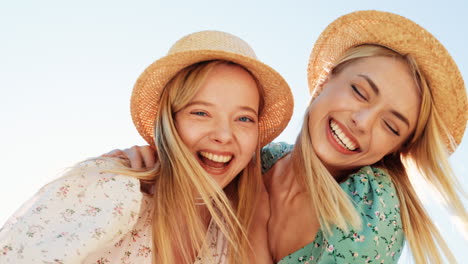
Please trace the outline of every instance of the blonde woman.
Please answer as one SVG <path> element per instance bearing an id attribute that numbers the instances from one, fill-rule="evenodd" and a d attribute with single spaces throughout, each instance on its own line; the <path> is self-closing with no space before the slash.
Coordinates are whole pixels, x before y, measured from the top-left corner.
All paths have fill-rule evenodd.
<path id="1" fill-rule="evenodd" d="M 260 260 L 267 251 L 266 226 L 268 207 L 257 207 L 257 200 L 263 199 L 264 188 L 260 168 L 260 147 L 278 135 L 287 124 L 292 112 L 292 97 L 288 85 L 278 73 L 258 60 L 249 45 L 235 36 L 220 31 L 201 31 L 184 37 L 174 44 L 167 55 L 150 65 L 137 80 L 132 94 L 131 111 L 135 126 L 144 139 L 157 150 L 158 166 L 150 170 L 131 170 L 126 161 L 107 158 L 92 159 L 79 165 L 61 178 L 46 186 L 9 221 L 0 232 L 1 263 L 224 263 L 246 263 L 253 259 Z"/>
<path id="2" fill-rule="evenodd" d="M 283 263 L 396 263 L 401 253 L 404 241 L 408 241 L 416 263 L 444 263 L 442 253 L 450 264 L 456 262 L 438 230 L 424 209 L 410 181 L 414 176 L 408 169 L 411 165 L 416 168 L 426 181 L 440 193 L 451 211 L 461 218 L 465 229 L 468 217 L 459 195 L 464 193 L 454 176 L 447 158 L 461 141 L 467 121 L 467 98 L 464 83 L 457 66 L 441 43 L 423 28 L 404 17 L 380 11 L 359 11 L 340 17 L 324 30 L 317 41 L 310 57 L 308 72 L 309 85 L 313 98 L 306 112 L 302 129 L 294 146 L 281 143 L 271 144 L 264 148 L 262 156 L 265 183 L 270 199 L 271 215 L 268 224 L 269 247 L 273 261 Z M 129 153 L 138 153 L 138 148 Z"/>

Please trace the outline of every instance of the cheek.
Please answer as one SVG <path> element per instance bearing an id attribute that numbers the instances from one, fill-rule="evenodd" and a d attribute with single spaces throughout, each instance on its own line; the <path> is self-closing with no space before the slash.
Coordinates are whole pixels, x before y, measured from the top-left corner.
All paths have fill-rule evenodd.
<path id="1" fill-rule="evenodd" d="M 378 135 L 374 135 L 373 140 L 373 146 L 374 148 L 372 152 L 373 153 L 374 163 L 378 161 L 388 154 L 395 152 L 401 145 L 401 140 L 399 140 L 385 132 L 386 131 L 381 131 Z"/>
<path id="2" fill-rule="evenodd" d="M 319 113 L 317 108 L 316 106 L 318 105 L 311 105 L 309 111 L 309 115 L 307 121 L 308 133 L 309 131 L 309 136 L 312 142 L 314 142 L 314 138 L 317 136 L 320 131 L 319 130 L 319 126 L 318 126 L 320 122 L 319 121 L 320 118 L 318 114 Z"/>
<path id="3" fill-rule="evenodd" d="M 309 118 L 308 116 L 309 128 L 310 128 L 333 111 L 341 108 L 337 107 L 338 103 L 342 101 L 337 96 L 333 97 L 333 93 L 330 93 L 330 89 L 325 91 L 312 101 L 307 109 Z"/>
<path id="4" fill-rule="evenodd" d="M 201 133 L 199 128 L 196 124 L 192 124 L 192 123 L 185 120 L 176 120 L 175 124 L 177 132 L 182 141 L 187 147 L 191 148 L 192 146 L 196 141 L 197 136 Z"/>
<path id="5" fill-rule="evenodd" d="M 259 133 L 258 132 L 258 127 L 248 129 L 242 132 L 238 139 L 242 149 L 241 152 L 245 154 L 250 159 L 257 146 Z"/>

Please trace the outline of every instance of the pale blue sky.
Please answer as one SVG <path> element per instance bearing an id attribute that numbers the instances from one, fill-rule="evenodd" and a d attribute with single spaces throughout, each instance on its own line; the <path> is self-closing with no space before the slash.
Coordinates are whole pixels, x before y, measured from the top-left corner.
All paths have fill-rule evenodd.
<path id="1" fill-rule="evenodd" d="M 186 34 L 201 30 L 212 29 L 226 31 L 239 36 L 251 44 L 259 58 L 280 72 L 291 85 L 296 100 L 295 113 L 288 127 L 278 140 L 293 142 L 299 129 L 302 116 L 309 98 L 306 79 L 306 71 L 309 53 L 314 42 L 326 25 L 339 16 L 356 10 L 375 9 L 397 13 L 413 20 L 432 32 L 447 48 L 458 64 L 463 76 L 468 79 L 468 30 L 468 5 L 462 0 L 431 1 L 427 0 L 410 1 L 396 0 L 383 2 L 377 1 L 316 0 L 300 1 L 255 1 L 251 0 L 223 1 L 138 1 L 83 0 L 79 1 L 29 1 L 18 0 L 0 2 L 0 148 L 0 163 L 3 173 L 0 189 L 0 226 L 24 202 L 46 183 L 59 176 L 61 171 L 77 162 L 113 149 L 144 143 L 134 128 L 129 113 L 129 98 L 134 82 L 146 66 L 165 54 L 174 41 Z M 449 213 L 440 209 L 425 188 L 421 188 L 424 201 L 460 262 L 468 258 L 468 242 L 450 220 Z M 462 185 L 468 190 L 468 139 L 465 139 L 451 160 Z M 405 255 L 399 263 L 410 263 L 409 257 Z"/>

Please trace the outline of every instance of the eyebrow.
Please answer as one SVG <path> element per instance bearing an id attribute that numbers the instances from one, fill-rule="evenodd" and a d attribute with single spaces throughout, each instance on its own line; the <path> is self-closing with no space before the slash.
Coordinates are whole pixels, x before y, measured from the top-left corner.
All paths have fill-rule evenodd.
<path id="1" fill-rule="evenodd" d="M 410 126 L 409 121 L 407 118 L 400 113 L 394 110 L 392 110 L 391 113 L 406 124 L 409 127 Z"/>
<path id="2" fill-rule="evenodd" d="M 368 77 L 367 75 L 359 74 L 358 75 L 358 76 L 364 78 L 368 83 L 376 95 L 379 95 L 380 92 L 378 87 L 377 86 L 373 81 L 373 80 Z"/>
<path id="3" fill-rule="evenodd" d="M 211 103 L 203 101 L 193 101 L 189 103 L 184 107 L 188 107 L 193 105 L 197 105 L 197 104 L 211 107 L 215 107 L 215 105 Z M 248 106 L 239 106 L 238 108 L 242 109 L 240 110 L 248 111 L 253 113 L 257 116 L 258 116 L 258 112 L 252 108 Z"/>
<path id="4" fill-rule="evenodd" d="M 371 78 L 366 75 L 362 74 L 358 74 L 358 76 L 364 78 L 368 83 L 376 95 L 379 95 L 380 91 L 378 87 L 373 81 Z M 409 121 L 406 117 L 397 111 L 393 110 L 390 112 L 396 117 L 406 124 L 408 127 L 410 126 Z"/>

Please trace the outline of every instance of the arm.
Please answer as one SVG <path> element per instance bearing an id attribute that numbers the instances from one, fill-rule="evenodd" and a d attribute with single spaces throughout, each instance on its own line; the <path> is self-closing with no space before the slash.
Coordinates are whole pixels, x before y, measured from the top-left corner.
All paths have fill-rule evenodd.
<path id="1" fill-rule="evenodd" d="M 129 232 L 137 220 L 142 198 L 138 180 L 130 177 L 107 173 L 101 171 L 108 168 L 109 163 L 98 160 L 93 160 L 82 163 L 57 180 L 45 186 L 13 215 L 0 231 L 0 263 L 81 263 L 91 253 L 102 246 L 119 239 L 120 235 Z"/>
<path id="2" fill-rule="evenodd" d="M 102 155 L 102 157 L 107 157 L 120 158 L 124 159 L 129 160 L 131 164 L 131 168 L 139 169 L 140 168 L 153 168 L 157 161 L 157 155 L 155 149 L 148 145 L 144 146 L 133 146 L 133 147 L 121 150 L 122 149 L 115 149 L 109 152 Z M 292 151 L 293 145 L 282 142 L 276 143 L 271 143 L 264 147 L 261 152 L 262 173 L 267 172 L 276 162 L 278 160 Z"/>
<path id="3" fill-rule="evenodd" d="M 268 194 L 266 188 L 260 195 L 255 211 L 251 225 L 249 229 L 248 234 L 253 251 L 251 251 L 251 260 L 255 259 L 255 263 L 273 263 L 272 258 L 269 250 L 267 229 L 267 225 L 270 215 L 270 207 Z M 154 149 L 149 146 L 135 146 L 123 150 L 117 149 L 103 155 L 106 157 L 116 157 L 130 160 L 132 168 L 145 168 L 153 167 L 157 161 L 157 158 Z M 264 172 L 270 169 L 275 163 L 278 160 L 289 153 L 292 149 L 292 145 L 284 143 L 272 143 L 262 149 L 262 168 Z"/>

